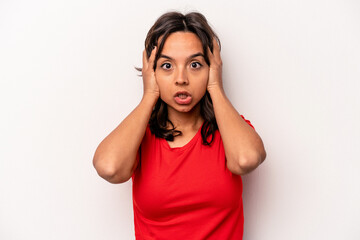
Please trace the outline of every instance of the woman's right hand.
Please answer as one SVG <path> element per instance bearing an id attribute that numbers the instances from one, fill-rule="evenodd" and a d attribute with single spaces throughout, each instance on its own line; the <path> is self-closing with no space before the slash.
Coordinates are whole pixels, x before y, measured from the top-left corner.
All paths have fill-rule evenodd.
<path id="1" fill-rule="evenodd" d="M 154 62 L 157 49 L 157 47 L 155 47 L 152 51 L 150 56 L 147 60 L 146 48 L 143 52 L 143 62 L 142 75 L 144 87 L 144 95 L 149 94 L 150 94 L 158 98 L 160 96 L 160 92 L 156 79 L 154 69 Z"/>

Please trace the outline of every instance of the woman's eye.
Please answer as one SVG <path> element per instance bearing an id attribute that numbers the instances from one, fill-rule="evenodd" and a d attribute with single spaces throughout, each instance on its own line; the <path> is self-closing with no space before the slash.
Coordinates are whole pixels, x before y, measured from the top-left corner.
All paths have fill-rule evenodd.
<path id="1" fill-rule="evenodd" d="M 171 68 L 171 64 L 169 63 L 165 63 L 161 65 L 161 68 L 166 69 L 170 69 Z"/>
<path id="2" fill-rule="evenodd" d="M 200 68 L 202 65 L 198 62 L 193 62 L 192 64 L 191 62 L 191 67 L 194 68 Z"/>

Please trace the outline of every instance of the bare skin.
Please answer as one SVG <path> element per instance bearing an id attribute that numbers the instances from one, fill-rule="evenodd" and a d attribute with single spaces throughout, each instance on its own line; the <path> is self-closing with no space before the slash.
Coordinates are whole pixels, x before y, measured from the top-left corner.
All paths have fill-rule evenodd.
<path id="1" fill-rule="evenodd" d="M 155 74 L 152 69 L 154 63 L 156 48 L 153 50 L 149 59 L 147 58 L 145 49 L 143 52 L 143 66 L 142 70 L 144 91 L 142 99 L 138 106 L 100 143 L 95 152 L 93 159 L 93 164 L 99 175 L 110 183 L 122 183 L 129 180 L 138 163 L 137 155 L 141 141 L 142 141 L 152 110 L 160 94 L 155 78 Z"/>
<path id="2" fill-rule="evenodd" d="M 207 87 L 213 102 L 214 110 L 216 119 L 223 142 L 224 146 L 227 163 L 227 166 L 232 173 L 239 175 L 243 175 L 252 171 L 260 165 L 266 159 L 266 152 L 262 141 L 260 137 L 253 128 L 249 126 L 232 105 L 224 92 L 222 81 L 222 62 L 220 54 L 220 48 L 215 39 L 213 41 L 214 49 L 212 53 L 208 47 L 208 53 L 210 61 L 209 80 Z"/>
<path id="3" fill-rule="evenodd" d="M 213 103 L 215 115 L 224 146 L 228 169 L 234 174 L 243 175 L 253 170 L 264 161 L 266 154 L 262 141 L 258 134 L 244 121 L 225 95 L 222 83 L 222 63 L 219 46 L 215 40 L 213 54 L 208 48 L 208 54 L 210 61 L 209 67 L 202 56 L 203 52 L 201 42 L 194 33 L 186 32 L 174 32 L 167 38 L 162 53 L 163 57 L 159 58 L 155 72 L 153 69 L 155 56 L 157 48 L 153 50 L 148 60 L 144 49 L 143 54 L 143 67 L 142 71 L 144 90 L 143 97 L 140 103 L 99 145 L 94 156 L 93 163 L 99 175 L 111 183 L 119 183 L 126 182 L 131 176 L 139 161 L 137 154 L 155 103 L 159 97 L 167 104 L 169 118 L 177 129 L 182 131 L 182 135 L 175 137 L 174 142 L 168 142 L 170 147 L 182 147 L 192 139 L 204 121 L 200 114 L 199 102 L 207 89 L 210 93 Z M 185 91 L 191 95 L 191 101 L 186 104 L 179 104 L 174 97 L 178 91 Z"/>
<path id="4" fill-rule="evenodd" d="M 183 146 L 192 139 L 204 121 L 200 113 L 200 107 L 199 102 L 205 93 L 209 76 L 209 68 L 203 56 L 203 50 L 201 41 L 195 34 L 187 32 L 175 32 L 168 37 L 165 43 L 155 71 L 156 78 L 160 91 L 160 98 L 167 104 L 169 120 L 173 123 L 177 130 L 181 131 L 182 135 L 175 137 L 173 142 L 168 141 L 169 147 L 179 147 Z M 177 103 L 174 97 L 178 91 L 187 91 L 191 96 L 191 102 L 187 104 L 181 104 Z M 195 55 L 200 53 L 197 57 Z"/>

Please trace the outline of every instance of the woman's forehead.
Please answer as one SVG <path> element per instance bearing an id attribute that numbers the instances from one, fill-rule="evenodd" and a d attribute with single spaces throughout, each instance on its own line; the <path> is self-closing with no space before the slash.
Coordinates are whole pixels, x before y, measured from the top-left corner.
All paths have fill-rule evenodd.
<path id="1" fill-rule="evenodd" d="M 162 50 L 162 54 L 172 57 L 181 56 L 186 56 L 198 53 L 203 53 L 203 48 L 202 43 L 198 36 L 195 34 L 191 32 L 175 32 L 171 34 L 170 34 L 165 41 L 164 46 Z"/>

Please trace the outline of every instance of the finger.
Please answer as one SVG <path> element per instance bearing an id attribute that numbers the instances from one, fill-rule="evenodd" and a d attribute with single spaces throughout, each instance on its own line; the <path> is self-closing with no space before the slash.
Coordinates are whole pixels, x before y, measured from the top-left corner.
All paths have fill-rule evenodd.
<path id="1" fill-rule="evenodd" d="M 207 48 L 207 53 L 210 63 L 211 66 L 214 60 L 213 57 L 214 59 L 213 53 L 211 51 L 209 45 Z"/>
<path id="2" fill-rule="evenodd" d="M 216 39 L 217 38 L 213 38 L 213 53 L 214 57 L 217 61 L 221 61 L 220 52 L 220 47 Z"/>
<path id="3" fill-rule="evenodd" d="M 143 70 L 145 68 L 146 69 L 148 65 L 148 63 L 146 53 L 146 49 L 144 49 L 143 54 L 143 60 L 142 58 L 143 62 Z"/>
<path id="4" fill-rule="evenodd" d="M 218 42 L 214 36 L 212 42 L 213 40 L 213 44 L 214 48 L 217 48 L 220 52 L 220 47 Z"/>
<path id="5" fill-rule="evenodd" d="M 155 46 L 151 53 L 148 63 L 148 66 L 152 66 L 150 67 L 153 68 L 154 64 L 155 57 L 157 49 L 157 47 Z"/>

